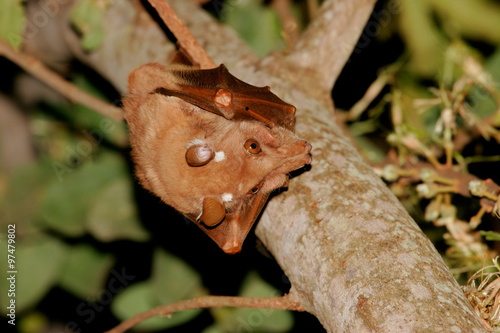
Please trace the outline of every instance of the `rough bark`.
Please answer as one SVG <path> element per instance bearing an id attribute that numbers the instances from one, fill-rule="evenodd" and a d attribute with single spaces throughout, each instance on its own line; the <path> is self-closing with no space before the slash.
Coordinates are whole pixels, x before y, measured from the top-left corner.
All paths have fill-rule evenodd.
<path id="1" fill-rule="evenodd" d="M 290 101 L 301 111 L 297 118 L 297 133 L 313 145 L 313 162 L 311 170 L 293 179 L 287 192 L 275 197 L 267 206 L 257 228 L 257 235 L 271 251 L 291 281 L 293 290 L 306 309 L 315 315 L 329 332 L 478 332 L 483 330 L 461 290 L 434 247 L 383 182 L 374 173 L 371 167 L 366 165 L 347 139 L 341 135 L 327 108 L 301 97 Z"/>
<path id="2" fill-rule="evenodd" d="M 279 96 L 297 107 L 296 133 L 313 145 L 313 161 L 311 170 L 293 179 L 288 190 L 270 201 L 256 229 L 257 234 L 274 256 L 289 278 L 296 298 L 306 309 L 317 317 L 328 332 L 479 332 L 484 330 L 458 285 L 435 249 L 394 196 L 363 160 L 337 126 L 328 93 L 361 32 L 373 6 L 373 0 L 330 0 L 325 2 L 314 22 L 288 55 L 273 55 L 260 61 L 234 33 L 219 24 L 189 1 L 170 1 L 179 15 L 217 63 L 224 62 L 233 73 L 252 84 L 270 85 Z M 174 48 L 154 22 L 131 1 L 113 1 L 106 14 L 106 41 L 97 51 L 87 55 L 80 50 L 74 36 L 67 32 L 66 37 L 71 50 L 125 93 L 127 72 L 138 65 L 152 61 L 166 61 Z"/>

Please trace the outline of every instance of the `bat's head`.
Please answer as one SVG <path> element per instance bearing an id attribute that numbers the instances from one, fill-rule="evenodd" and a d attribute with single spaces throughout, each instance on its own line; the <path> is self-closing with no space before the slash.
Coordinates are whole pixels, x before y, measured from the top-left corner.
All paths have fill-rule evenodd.
<path id="1" fill-rule="evenodd" d="M 281 127 L 270 128 L 259 122 L 243 121 L 229 121 L 219 117 L 220 123 L 226 128 L 217 134 L 209 135 L 205 133 L 191 140 L 187 147 L 185 155 L 187 165 L 213 175 L 218 174 L 209 183 L 219 191 L 223 191 L 226 198 L 238 199 L 260 192 L 266 194 L 285 184 L 288 178 L 288 173 L 310 163 L 311 159 L 310 153 L 311 145 L 304 140 L 300 139 L 292 132 Z M 222 200 L 227 202 L 226 207 L 229 211 L 237 204 L 230 200 Z M 216 178 L 226 180 L 222 184 Z"/>
<path id="2" fill-rule="evenodd" d="M 197 196 L 202 199 L 196 211 L 197 221 L 209 228 L 219 228 L 218 224 L 229 224 L 228 220 L 238 217 L 238 227 L 245 227 L 247 233 L 257 216 L 246 216 L 253 206 L 258 205 L 260 200 L 265 200 L 270 192 L 285 185 L 288 180 L 288 174 L 292 171 L 298 169 L 311 162 L 311 145 L 304 140 L 298 138 L 293 132 L 281 127 L 270 128 L 260 122 L 246 121 L 230 121 L 217 116 L 214 120 L 220 128 L 214 131 L 210 124 L 206 126 L 206 131 L 200 133 L 189 142 L 184 155 L 189 171 L 197 174 L 192 180 L 198 179 L 200 186 Z M 224 242 L 221 246 L 227 253 L 238 252 L 242 241 L 240 236 L 231 238 L 225 237 Z M 235 234 L 234 230 L 228 234 Z"/>

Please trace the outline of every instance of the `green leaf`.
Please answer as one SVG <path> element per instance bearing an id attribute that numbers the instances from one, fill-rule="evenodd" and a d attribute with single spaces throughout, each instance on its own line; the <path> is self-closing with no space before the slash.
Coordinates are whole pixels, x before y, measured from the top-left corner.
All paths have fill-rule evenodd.
<path id="1" fill-rule="evenodd" d="M 400 4 L 403 9 L 399 17 L 400 32 L 411 55 L 410 62 L 411 68 L 417 71 L 421 76 L 430 77 L 435 76 L 439 68 L 441 68 L 444 60 L 442 51 L 447 45 L 446 40 L 434 22 L 432 15 L 428 15 L 432 8 L 428 1 L 401 0 Z"/>
<path id="2" fill-rule="evenodd" d="M 215 324 L 213 324 L 202 331 L 202 333 L 225 333 L 228 331 L 225 331 L 221 328 Z"/>
<path id="3" fill-rule="evenodd" d="M 473 40 L 482 40 L 490 42 L 492 44 L 498 44 L 500 41 L 500 9 L 497 3 L 493 1 L 463 0 L 459 1 L 451 0 L 432 0 L 431 2 L 435 8 L 438 15 L 448 22 L 453 22 L 453 28 L 457 30 L 462 34 Z"/>
<path id="4" fill-rule="evenodd" d="M 114 261 L 112 255 L 108 254 L 103 254 L 97 251 L 89 245 L 78 245 L 69 249 L 68 253 L 68 257 L 63 269 L 59 284 L 66 290 L 83 299 L 96 297 L 99 291 L 104 288 L 105 282 Z"/>
<path id="5" fill-rule="evenodd" d="M 154 289 L 149 281 L 145 281 L 134 284 L 128 287 L 114 298 L 112 304 L 112 310 L 116 317 L 123 321 L 138 313 L 151 309 L 159 305 L 154 300 Z M 178 314 L 173 314 L 172 317 L 154 317 L 142 322 L 134 328 L 141 330 L 154 331 L 177 325 L 171 323 Z"/>
<path id="6" fill-rule="evenodd" d="M 104 30 L 103 26 L 104 18 L 104 13 L 107 6 L 107 1 L 87 0 L 80 0 L 71 13 L 71 21 L 82 35 L 82 41 L 81 39 L 82 47 L 87 51 L 91 51 L 97 48 L 102 42 L 104 38 Z"/>
<path id="7" fill-rule="evenodd" d="M 500 241 L 500 233 L 495 232 L 491 231 L 485 231 L 481 230 L 480 233 L 481 235 L 485 237 L 487 241 Z"/>
<path id="8" fill-rule="evenodd" d="M 112 305 L 112 311 L 119 319 L 123 320 L 129 318 L 137 313 L 142 312 L 161 305 L 173 303 L 183 299 L 189 299 L 199 296 L 204 292 L 201 283 L 201 279 L 197 272 L 180 259 L 159 249 L 154 253 L 152 278 L 149 281 L 141 282 L 135 284 L 127 288 L 121 293 L 114 298 Z M 136 329 L 143 330 L 156 330 L 163 329 L 179 325 L 189 321 L 200 313 L 202 309 L 198 309 L 174 313 L 171 317 L 167 318 L 163 317 L 154 317 L 138 325 Z"/>
<path id="9" fill-rule="evenodd" d="M 55 174 L 50 162 L 44 161 L 37 162 L 20 168 L 15 171 L 9 176 L 6 188 L 0 198 L 0 225 L 5 227 L 9 224 L 15 224 L 18 231 L 26 232 L 35 229 L 40 217 L 40 205 L 45 191 L 49 183 L 55 178 Z"/>
<path id="10" fill-rule="evenodd" d="M 15 243 L 15 268 L 18 272 L 15 274 L 15 299 L 16 313 L 20 313 L 24 310 L 37 304 L 54 285 L 56 284 L 66 258 L 66 245 L 55 238 L 49 237 L 46 237 L 32 241 L 23 243 L 19 241 Z M 7 273 L 6 262 L 6 257 L 0 264 L 2 271 L 0 285 L 2 290 L 9 290 L 9 281 L 5 275 L 13 275 Z M 2 313 L 5 313 L 7 304 L 10 298 L 1 296 L 0 301 Z M 2 246 L 6 245 L 2 241 Z"/>
<path id="11" fill-rule="evenodd" d="M 221 21 L 236 30 L 239 34 L 254 50 L 260 56 L 266 56 L 269 52 L 281 49 L 285 46 L 281 33 L 281 28 L 279 19 L 274 10 L 264 5 L 262 1 L 258 0 L 247 0 L 243 1 L 238 1 L 238 5 L 233 5 L 229 4 L 221 17 Z"/>
<path id="12" fill-rule="evenodd" d="M 26 333 L 38 333 L 50 331 L 51 324 L 46 316 L 39 312 L 31 312 L 25 315 L 20 318 L 18 323 L 19 327 L 19 332 Z"/>
<path id="13" fill-rule="evenodd" d="M 498 107 L 497 103 L 492 95 L 484 90 L 480 88 L 474 87 L 469 95 L 470 100 L 470 104 L 477 115 L 484 117 L 489 115 L 496 111 L 497 111 Z M 500 48 L 497 48 L 496 52 L 492 55 L 490 57 L 485 64 L 485 70 L 487 70 L 491 76 L 493 82 L 500 82 Z M 495 116 L 493 126 L 500 126 L 500 119 L 497 112 L 497 116 Z"/>
<path id="14" fill-rule="evenodd" d="M 87 228 L 92 235 L 103 242 L 108 242 L 121 239 L 128 239 L 136 241 L 145 241 L 149 239 L 149 233 L 141 226 L 133 195 L 133 188 L 130 178 L 126 177 L 121 177 L 95 193 L 93 203 L 88 212 Z"/>
<path id="15" fill-rule="evenodd" d="M 386 156 L 380 147 L 376 145 L 373 141 L 366 137 L 362 136 L 356 136 L 355 138 L 356 142 L 361 149 L 363 156 L 367 158 L 370 162 L 375 164 L 383 162 L 386 158 Z"/>
<path id="16" fill-rule="evenodd" d="M 23 30 L 26 19 L 22 3 L 22 0 L 4 0 L 0 2 L 0 38 L 1 38 L 10 44 L 13 48 L 18 49 L 20 48 L 23 38 Z"/>
<path id="17" fill-rule="evenodd" d="M 160 304 L 166 304 L 185 299 L 193 298 L 204 294 L 200 275 L 193 268 L 177 257 L 157 248 L 153 258 L 152 281 L 153 286 L 157 292 L 157 299 Z"/>
<path id="18" fill-rule="evenodd" d="M 486 70 L 492 75 L 492 80 L 497 83 L 500 79 L 500 47 L 497 47 L 496 51 L 489 57 L 485 65 Z"/>
<path id="19" fill-rule="evenodd" d="M 260 309 L 238 308 L 233 309 L 215 308 L 210 310 L 216 319 L 217 325 L 223 332 L 238 332 L 242 331 L 267 332 L 288 332 L 293 326 L 293 317 L 289 311 L 272 309 Z M 250 272 L 243 282 L 240 296 L 249 297 L 271 297 L 280 296 L 280 292 L 264 281 L 260 277 L 256 272 Z M 211 327 L 203 333 L 214 332 L 219 332 Z"/>
<path id="20" fill-rule="evenodd" d="M 88 162 L 79 168 L 69 171 L 49 186 L 42 203 L 42 210 L 43 224 L 63 234 L 74 237 L 82 236 L 85 232 L 88 210 L 91 205 L 94 201 L 94 195 L 107 186 L 116 179 L 123 177 L 129 177 L 129 173 L 124 161 L 120 155 L 111 153 L 106 153 L 92 162 Z"/>

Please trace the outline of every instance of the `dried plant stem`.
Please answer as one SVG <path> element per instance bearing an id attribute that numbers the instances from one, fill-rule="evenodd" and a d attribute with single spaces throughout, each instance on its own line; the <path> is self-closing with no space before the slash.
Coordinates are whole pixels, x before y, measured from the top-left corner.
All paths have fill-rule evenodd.
<path id="1" fill-rule="evenodd" d="M 309 18 L 311 20 L 313 20 L 314 16 L 315 16 L 319 6 L 318 1 L 319 0 L 308 0 L 306 1 L 307 5 Z"/>
<path id="2" fill-rule="evenodd" d="M 447 185 L 453 185 L 449 188 L 454 190 L 451 192 L 466 197 L 472 197 L 469 188 L 469 183 L 472 181 L 485 181 L 474 175 L 462 171 L 458 171 L 451 166 L 441 165 L 438 169 L 432 164 L 424 162 L 420 162 L 415 164 L 405 166 L 400 168 L 399 173 L 401 177 L 398 181 L 405 181 L 409 179 L 413 182 L 419 182 L 423 180 L 420 177 L 421 170 L 425 168 L 433 170 L 436 174 L 434 179 L 436 183 Z M 396 162 L 391 158 L 383 162 L 374 166 L 375 169 L 381 169 L 388 164 L 392 164 L 396 165 Z M 492 188 L 500 188 L 497 184 L 490 180 L 489 179 L 488 184 L 492 184 Z"/>
<path id="3" fill-rule="evenodd" d="M 358 119 L 361 115 L 375 99 L 379 95 L 382 90 L 387 84 L 392 75 L 387 73 L 383 73 L 383 74 L 378 76 L 378 77 L 369 87 L 366 91 L 363 97 L 353 105 L 353 106 L 344 117 L 348 121 L 354 121 Z"/>
<path id="4" fill-rule="evenodd" d="M 152 7 L 156 9 L 160 17 L 177 39 L 180 46 L 183 50 L 187 52 L 192 59 L 199 64 L 202 69 L 208 69 L 217 67 L 213 61 L 189 30 L 181 21 L 170 6 L 163 0 L 148 0 Z"/>
<path id="5" fill-rule="evenodd" d="M 80 89 L 43 65 L 39 60 L 31 56 L 15 50 L 6 42 L 0 38 L 0 56 L 3 56 L 19 66 L 26 71 L 58 92 L 73 102 L 87 106 L 92 109 L 101 114 L 116 120 L 122 120 L 123 118 L 121 109 L 94 96 Z"/>
<path id="6" fill-rule="evenodd" d="M 293 46 L 299 38 L 299 24 L 296 19 L 291 10 L 291 5 L 290 0 L 273 0 L 272 5 L 276 11 L 281 21 L 283 28 L 283 32 L 284 38 L 289 46 Z"/>
<path id="7" fill-rule="evenodd" d="M 301 305 L 288 294 L 281 297 L 270 297 L 266 298 L 250 297 L 213 296 L 203 296 L 188 300 L 184 300 L 176 303 L 160 306 L 138 314 L 131 318 L 123 322 L 105 333 L 117 333 L 124 332 L 128 329 L 152 317 L 159 316 L 166 316 L 175 312 L 194 309 L 220 307 L 235 307 L 258 308 L 266 308 L 288 310 L 303 311 Z"/>

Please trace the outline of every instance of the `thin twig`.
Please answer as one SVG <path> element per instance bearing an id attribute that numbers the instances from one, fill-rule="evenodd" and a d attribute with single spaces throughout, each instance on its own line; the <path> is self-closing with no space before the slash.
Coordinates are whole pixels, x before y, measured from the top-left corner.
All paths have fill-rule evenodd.
<path id="1" fill-rule="evenodd" d="M 314 87 L 315 96 L 327 96 L 331 98 L 331 90 L 347 60 L 353 51 L 368 19 L 372 12 L 376 1 L 372 0 L 342 1 L 336 0 L 323 1 L 321 7 L 305 31 L 301 33 L 300 38 L 286 57 L 286 61 L 294 64 L 293 68 L 302 85 L 306 85 L 305 90 L 309 87 Z M 305 83 L 305 78 L 311 81 Z"/>
<path id="2" fill-rule="evenodd" d="M 296 19 L 291 10 L 291 5 L 290 0 L 273 0 L 272 5 L 276 11 L 281 21 L 283 28 L 283 32 L 285 41 L 287 42 L 288 46 L 292 46 L 296 43 L 299 38 L 299 24 Z"/>
<path id="3" fill-rule="evenodd" d="M 6 42 L 0 38 L 0 56 L 3 56 L 19 66 L 26 71 L 58 92 L 73 102 L 81 104 L 86 106 L 105 116 L 119 121 L 123 120 L 122 111 L 121 109 L 94 96 L 80 89 L 60 76 L 45 66 L 38 60 L 32 56 L 15 50 Z"/>
<path id="4" fill-rule="evenodd" d="M 213 61 L 189 30 L 181 21 L 170 6 L 163 0 L 148 0 L 152 7 L 156 9 L 160 17 L 177 39 L 178 43 L 183 50 L 188 53 L 192 60 L 198 63 L 201 69 L 208 69 L 217 67 Z"/>
<path id="5" fill-rule="evenodd" d="M 127 320 L 105 333 L 119 333 L 124 332 L 128 329 L 152 317 L 159 316 L 168 316 L 175 312 L 194 309 L 221 307 L 265 308 L 300 311 L 304 311 L 300 304 L 296 301 L 289 294 L 281 297 L 269 297 L 265 298 L 253 297 L 212 296 L 203 296 L 188 300 L 184 300 L 173 304 L 163 305 L 138 314 Z"/>
<path id="6" fill-rule="evenodd" d="M 385 72 L 380 75 L 377 78 L 368 88 L 365 93 L 363 97 L 355 103 L 345 116 L 345 121 L 354 121 L 358 119 L 361 115 L 375 99 L 379 95 L 382 90 L 387 84 L 392 75 Z"/>
<path id="7" fill-rule="evenodd" d="M 318 1 L 319 0 L 308 0 L 306 1 L 307 5 L 309 19 L 311 22 L 314 18 L 314 16 L 315 16 L 319 6 Z"/>

